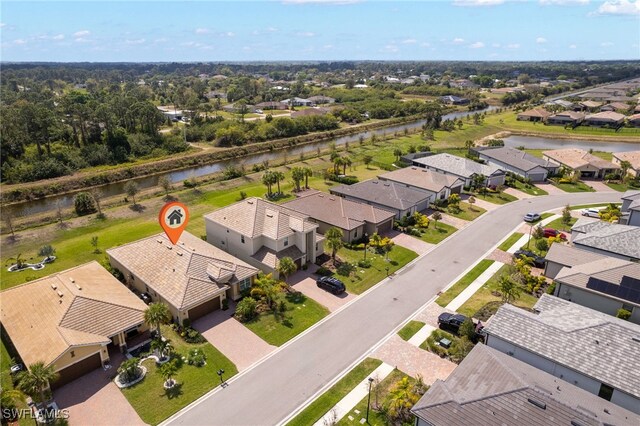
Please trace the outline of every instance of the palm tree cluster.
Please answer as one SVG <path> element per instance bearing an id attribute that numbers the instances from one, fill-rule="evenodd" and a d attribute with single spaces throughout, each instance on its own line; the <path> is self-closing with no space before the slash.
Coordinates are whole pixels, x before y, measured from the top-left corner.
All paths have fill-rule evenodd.
<path id="1" fill-rule="evenodd" d="M 275 195 L 281 195 L 281 191 L 280 182 L 285 179 L 284 173 L 279 171 L 272 171 L 266 170 L 262 177 L 262 182 L 267 188 L 267 198 L 271 198 Z M 273 186 L 275 183 L 277 186 L 277 193 L 275 194 L 273 192 Z"/>
<path id="2" fill-rule="evenodd" d="M 334 174 L 338 175 L 339 173 L 340 175 L 340 169 L 342 166 L 342 174 L 346 176 L 346 168 L 352 166 L 353 162 L 351 158 L 347 157 L 336 156 L 333 161 L 334 167 Z"/>

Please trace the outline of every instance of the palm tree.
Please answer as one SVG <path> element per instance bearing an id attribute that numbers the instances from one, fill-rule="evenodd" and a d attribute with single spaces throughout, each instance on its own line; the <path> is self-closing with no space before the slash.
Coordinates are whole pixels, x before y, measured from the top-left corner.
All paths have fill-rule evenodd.
<path id="1" fill-rule="evenodd" d="M 141 373 L 141 370 L 139 366 L 139 359 L 135 357 L 129 359 L 122 362 L 117 371 L 121 378 L 125 383 L 131 382 L 138 378 Z"/>
<path id="2" fill-rule="evenodd" d="M 17 403 L 26 401 L 26 396 L 21 390 L 17 389 L 5 389 L 0 387 L 0 406 L 3 409 L 11 409 L 15 408 Z M 4 421 L 4 415 L 3 418 Z"/>
<path id="3" fill-rule="evenodd" d="M 260 274 L 256 279 L 254 283 L 254 287 L 260 290 L 267 300 L 268 307 L 273 309 L 273 303 L 278 293 L 277 282 L 273 279 L 271 274 Z"/>
<path id="4" fill-rule="evenodd" d="M 394 241 L 389 238 L 386 238 L 386 236 L 383 240 L 383 247 L 382 247 L 385 253 L 385 257 L 388 261 L 389 252 L 390 253 L 395 243 L 394 242 Z"/>
<path id="5" fill-rule="evenodd" d="M 262 177 L 262 182 L 266 187 L 267 185 L 267 197 L 271 198 L 272 194 L 272 186 L 274 182 L 275 184 L 275 178 L 273 172 L 269 170 L 265 171 Z"/>
<path id="6" fill-rule="evenodd" d="M 12 257 L 7 260 L 11 261 L 15 261 L 15 262 L 17 269 L 22 269 L 24 265 L 24 260 L 22 259 L 22 255 L 23 254 L 19 253 L 14 257 Z"/>
<path id="7" fill-rule="evenodd" d="M 373 245 L 377 248 L 380 248 L 380 245 L 382 241 L 382 237 L 376 232 L 371 236 L 370 240 L 372 244 Z"/>
<path id="8" fill-rule="evenodd" d="M 144 314 L 144 321 L 148 324 L 155 327 L 157 331 L 159 340 L 162 338 L 161 331 L 161 325 L 167 323 L 171 321 L 172 317 L 171 313 L 167 305 L 157 302 L 159 303 L 151 303 L 145 311 Z"/>
<path id="9" fill-rule="evenodd" d="M 519 285 L 506 275 L 500 277 L 498 284 L 498 289 L 502 296 L 502 303 L 510 303 L 515 300 L 519 297 L 521 293 L 521 289 Z"/>
<path id="10" fill-rule="evenodd" d="M 162 365 L 158 368 L 158 371 L 166 381 L 164 382 L 170 387 L 175 384 L 172 378 L 177 372 L 178 368 L 177 363 L 175 359 L 167 362 Z"/>
<path id="11" fill-rule="evenodd" d="M 334 166 L 334 174 L 338 175 L 340 167 L 344 164 L 344 160 L 343 157 L 338 156 L 333 160 Z"/>
<path id="12" fill-rule="evenodd" d="M 353 163 L 350 157 L 344 157 L 343 160 L 342 164 L 343 168 L 343 174 L 346 175 L 346 169 L 348 165 L 350 167 Z"/>
<path id="13" fill-rule="evenodd" d="M 405 420 L 411 417 L 410 410 L 420 397 L 414 392 L 412 384 L 409 382 L 406 376 L 399 381 L 390 393 L 389 413 L 394 420 Z"/>
<path id="14" fill-rule="evenodd" d="M 293 167 L 291 170 L 291 176 L 295 186 L 296 191 L 300 191 L 301 189 L 301 183 L 305 176 L 304 173 L 304 169 L 301 167 Z"/>
<path id="15" fill-rule="evenodd" d="M 305 180 L 305 186 L 308 190 L 309 186 L 308 181 L 309 177 L 313 176 L 313 170 L 309 167 L 304 167 L 303 169 Z"/>
<path id="16" fill-rule="evenodd" d="M 631 163 L 628 161 L 621 161 L 620 163 L 621 173 L 621 177 L 624 178 L 628 175 L 627 174 L 628 170 L 632 167 Z"/>
<path id="17" fill-rule="evenodd" d="M 278 194 L 281 194 L 280 182 L 285 179 L 285 176 L 283 172 L 279 171 L 274 171 L 273 174 L 274 179 L 277 184 L 278 192 Z"/>
<path id="18" fill-rule="evenodd" d="M 151 343 L 151 349 L 157 352 L 159 357 L 162 358 L 168 357 L 171 355 L 173 348 L 169 340 L 159 338 L 155 338 Z"/>
<path id="19" fill-rule="evenodd" d="M 326 243 L 327 247 L 331 250 L 332 254 L 331 255 L 333 263 L 335 264 L 335 260 L 337 251 L 343 246 L 343 234 L 341 229 L 336 227 L 332 227 L 326 231 L 325 235 Z"/>
<path id="20" fill-rule="evenodd" d="M 291 275 L 296 272 L 297 268 L 296 264 L 291 257 L 284 257 L 279 260 L 277 268 L 278 272 L 284 276 L 285 283 L 287 282 L 287 278 Z"/>
<path id="21" fill-rule="evenodd" d="M 399 161 L 401 156 L 403 155 L 402 150 L 398 149 L 400 148 L 395 148 L 397 149 L 394 149 L 393 154 L 396 158 L 396 161 Z"/>
<path id="22" fill-rule="evenodd" d="M 50 384 L 58 379 L 59 375 L 55 370 L 53 365 L 45 365 L 44 362 L 37 362 L 29 366 L 28 370 L 21 372 L 18 377 L 18 388 L 27 393 L 32 395 L 39 394 L 40 398 L 40 402 L 44 404 L 46 401 L 45 390 Z"/>

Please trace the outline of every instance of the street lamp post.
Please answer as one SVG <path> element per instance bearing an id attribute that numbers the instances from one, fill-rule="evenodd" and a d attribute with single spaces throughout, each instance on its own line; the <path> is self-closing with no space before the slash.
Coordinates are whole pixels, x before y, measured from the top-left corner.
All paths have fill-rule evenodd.
<path id="1" fill-rule="evenodd" d="M 532 234 L 532 230 L 534 225 L 532 222 L 530 225 L 530 229 L 529 236 L 527 244 L 527 249 L 529 249 L 529 246 Z"/>
<path id="2" fill-rule="evenodd" d="M 224 371 L 225 370 L 221 369 L 217 371 L 217 373 L 220 379 L 221 385 L 224 386 L 224 382 L 223 377 Z"/>
<path id="3" fill-rule="evenodd" d="M 366 416 L 366 422 L 368 425 L 369 421 L 368 420 L 370 407 L 371 389 L 372 384 L 374 380 L 373 378 L 369 377 L 368 380 L 369 384 L 368 391 L 368 398 Z"/>

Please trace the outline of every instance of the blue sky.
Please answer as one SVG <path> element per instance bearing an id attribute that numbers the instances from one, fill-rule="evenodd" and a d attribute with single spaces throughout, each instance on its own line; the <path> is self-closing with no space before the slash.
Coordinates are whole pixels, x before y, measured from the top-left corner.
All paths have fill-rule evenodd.
<path id="1" fill-rule="evenodd" d="M 2 1 L 0 8 L 1 56 L 2 61 L 239 61 L 292 60 L 571 60 L 640 59 L 640 0 L 472 0 L 393 2 L 369 0 L 265 0 L 261 1 L 176 1 L 46 2 Z"/>

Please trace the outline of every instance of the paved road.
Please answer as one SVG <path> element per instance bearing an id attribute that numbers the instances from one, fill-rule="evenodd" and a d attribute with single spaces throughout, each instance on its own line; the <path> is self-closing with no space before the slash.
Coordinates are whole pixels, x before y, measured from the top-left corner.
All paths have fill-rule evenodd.
<path id="1" fill-rule="evenodd" d="M 568 203 L 575 204 L 619 201 L 620 193 L 578 193 L 521 200 L 487 213 L 390 280 L 357 300 L 349 306 L 232 382 L 227 388 L 211 394 L 197 404 L 185 410 L 166 422 L 173 425 L 274 425 L 280 422 L 316 392 L 371 348 L 479 258 L 520 223 L 524 213 L 531 211 L 543 211 L 560 207 Z"/>

